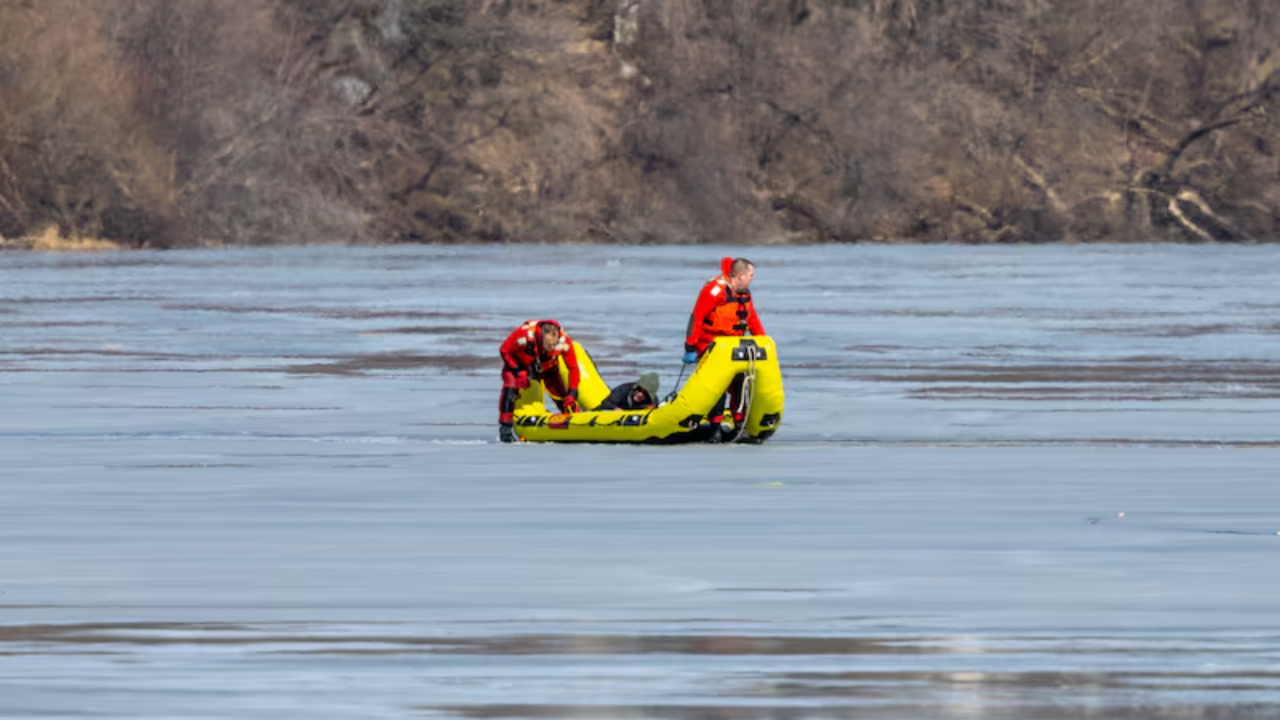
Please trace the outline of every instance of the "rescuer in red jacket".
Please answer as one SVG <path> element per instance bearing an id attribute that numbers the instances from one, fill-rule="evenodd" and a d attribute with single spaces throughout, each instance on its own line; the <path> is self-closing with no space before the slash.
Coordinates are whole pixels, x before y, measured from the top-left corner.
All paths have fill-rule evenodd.
<path id="1" fill-rule="evenodd" d="M 765 331 L 755 309 L 749 287 L 754 277 L 754 264 L 747 259 L 724 257 L 721 262 L 721 274 L 707 282 L 700 292 L 690 317 L 684 349 L 683 363 L 694 364 L 718 336 L 764 335 Z M 731 385 L 725 397 L 739 427 L 743 419 L 737 408 L 743 381 L 740 376 Z M 724 417 L 718 406 L 708 415 L 710 422 L 719 423 Z"/>
<path id="2" fill-rule="evenodd" d="M 499 407 L 500 441 L 511 442 L 516 439 L 513 429 L 513 413 L 520 391 L 529 386 L 531 381 L 540 381 L 562 411 L 572 413 L 580 410 L 577 398 L 580 372 L 572 340 L 555 320 L 529 320 L 512 332 L 500 346 L 500 355 L 504 364 L 502 375 L 503 382 Z M 568 387 L 561 381 L 557 360 L 562 357 L 568 370 Z"/>

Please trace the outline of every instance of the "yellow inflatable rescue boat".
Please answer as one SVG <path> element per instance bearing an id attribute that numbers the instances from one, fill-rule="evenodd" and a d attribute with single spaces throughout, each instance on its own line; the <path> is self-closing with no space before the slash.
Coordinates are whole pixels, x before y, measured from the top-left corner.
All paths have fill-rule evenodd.
<path id="1" fill-rule="evenodd" d="M 774 342 L 768 336 L 721 337 L 702 355 L 693 373 L 675 397 L 645 410 L 591 410 L 570 414 L 548 412 L 543 384 L 534 381 L 520 394 L 514 413 L 514 432 L 523 440 L 537 442 L 579 442 L 668 444 L 696 442 L 732 442 L 761 443 L 774 434 L 782 421 L 784 402 L 783 384 Z M 611 393 L 584 347 L 574 343 L 580 372 L 579 400 L 584 408 L 595 408 Z M 727 431 L 718 424 L 711 425 L 706 418 L 738 375 L 743 377 L 744 423 Z M 562 359 L 559 370 L 567 383 L 567 372 Z"/>

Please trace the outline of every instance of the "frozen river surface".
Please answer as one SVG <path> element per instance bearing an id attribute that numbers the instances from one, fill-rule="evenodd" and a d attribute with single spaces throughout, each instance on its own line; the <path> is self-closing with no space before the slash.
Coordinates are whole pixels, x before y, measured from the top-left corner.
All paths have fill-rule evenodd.
<path id="1" fill-rule="evenodd" d="M 685 322 L 698 287 L 714 272 L 723 247 L 552 247 L 312 249 L 0 257 L 0 717 L 209 718 L 653 718 L 665 720 L 815 720 L 831 718 L 1271 718 L 1280 716 L 1280 296 L 1280 247 L 817 247 L 752 249 L 761 318 L 780 348 L 788 399 L 782 430 L 765 446 L 642 447 L 502 445 L 494 442 L 500 340 L 523 319 L 553 316 L 590 349 L 611 383 L 653 370 L 675 383 Z"/>

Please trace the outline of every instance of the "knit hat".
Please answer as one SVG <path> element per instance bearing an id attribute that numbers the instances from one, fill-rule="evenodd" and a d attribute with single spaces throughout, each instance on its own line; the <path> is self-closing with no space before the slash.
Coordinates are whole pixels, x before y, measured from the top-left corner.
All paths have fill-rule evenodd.
<path id="1" fill-rule="evenodd" d="M 643 388 L 649 393 L 651 397 L 656 398 L 660 384 L 658 373 L 645 373 L 640 376 L 638 383 L 639 387 Z"/>

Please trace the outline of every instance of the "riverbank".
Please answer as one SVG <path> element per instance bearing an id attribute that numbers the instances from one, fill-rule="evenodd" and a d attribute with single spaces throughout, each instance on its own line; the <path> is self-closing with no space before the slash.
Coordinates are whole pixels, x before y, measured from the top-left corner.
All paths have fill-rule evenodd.
<path id="1" fill-rule="evenodd" d="M 896 2 L 729 3 L 692 0 L 532 3 L 377 0 L 241 0 L 234 8 L 207 0 L 185 2 L 49 0 L 0 7 L 0 234 L 18 238 L 54 222 L 68 235 L 157 248 L 222 245 L 549 242 L 764 244 L 784 236 L 802 242 L 958 242 L 981 244 L 1118 241 L 1267 242 L 1280 236 L 1280 55 L 1270 51 L 1280 33 L 1280 5 L 1209 0 L 1161 5 L 1140 0 Z"/>
<path id="2" fill-rule="evenodd" d="M 0 235 L 0 251 L 22 250 L 52 252 L 94 252 L 129 250 L 130 246 L 123 243 L 104 239 L 76 236 L 64 237 L 55 226 L 49 226 L 37 234 L 14 238 L 6 238 Z"/>

